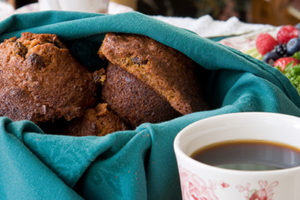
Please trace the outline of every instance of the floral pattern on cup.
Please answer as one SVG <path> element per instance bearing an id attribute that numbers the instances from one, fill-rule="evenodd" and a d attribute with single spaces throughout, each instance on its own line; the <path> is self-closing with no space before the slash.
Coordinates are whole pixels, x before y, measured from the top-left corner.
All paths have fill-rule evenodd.
<path id="1" fill-rule="evenodd" d="M 222 181 L 221 182 L 213 181 L 210 180 L 206 181 L 193 173 L 183 168 L 179 167 L 179 171 L 181 187 L 183 200 L 219 200 L 219 199 L 215 193 L 215 190 L 218 188 L 225 189 L 231 187 L 229 186 L 231 185 L 226 182 Z"/>
<path id="2" fill-rule="evenodd" d="M 179 167 L 180 182 L 181 186 L 183 200 L 220 200 L 216 194 L 216 189 L 226 189 L 231 187 L 231 185 L 224 181 L 209 180 L 205 180 L 199 177 L 193 173 L 181 167 Z M 274 181 L 270 183 L 266 180 L 258 180 L 258 187 L 253 186 L 249 182 L 243 185 L 239 184 L 235 187 L 240 193 L 244 193 L 245 200 L 274 200 L 273 197 L 275 193 L 274 188 L 279 185 L 279 181 Z"/>
<path id="3" fill-rule="evenodd" d="M 250 182 L 243 186 L 244 185 L 237 185 L 236 187 L 239 192 L 245 193 L 245 199 L 248 200 L 273 200 L 273 197 L 275 193 L 274 188 L 279 185 L 279 183 L 278 181 L 274 181 L 270 183 L 268 181 L 264 180 L 259 180 L 258 182 L 259 188 L 251 187 L 251 186 Z"/>

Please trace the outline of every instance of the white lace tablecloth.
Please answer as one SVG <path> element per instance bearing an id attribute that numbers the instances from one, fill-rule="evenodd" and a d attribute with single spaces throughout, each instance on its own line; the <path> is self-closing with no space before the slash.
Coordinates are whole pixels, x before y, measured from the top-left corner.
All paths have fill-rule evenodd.
<path id="1" fill-rule="evenodd" d="M 214 20 L 210 15 L 206 15 L 199 18 L 177 17 L 153 16 L 154 18 L 176 26 L 190 30 L 197 33 L 199 36 L 204 37 L 210 38 L 215 37 L 230 37 L 222 40 L 219 42 L 225 45 L 235 48 L 244 52 L 254 47 L 255 47 L 255 38 L 259 32 L 267 32 L 271 31 L 276 28 L 270 25 L 254 24 L 244 23 L 240 21 L 237 17 L 232 17 L 226 21 L 222 21 Z M 0 2 L 0 21 L 11 15 L 17 13 L 21 13 L 39 11 L 39 7 L 38 3 L 30 4 L 21 8 L 15 10 L 8 3 Z M 108 14 L 114 14 L 133 11 L 133 9 L 129 7 L 119 4 L 110 1 L 108 9 Z"/>

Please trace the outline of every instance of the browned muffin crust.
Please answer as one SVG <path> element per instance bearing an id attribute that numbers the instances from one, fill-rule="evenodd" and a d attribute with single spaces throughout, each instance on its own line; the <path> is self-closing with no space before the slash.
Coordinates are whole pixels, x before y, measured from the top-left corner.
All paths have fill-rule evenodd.
<path id="1" fill-rule="evenodd" d="M 128 126 L 121 120 L 122 119 L 108 109 L 107 103 L 103 103 L 99 104 L 94 108 L 87 109 L 83 117 L 76 119 L 73 120 L 65 132 L 67 134 L 69 134 L 75 136 L 87 136 L 91 135 L 98 136 L 103 136 L 110 133 L 117 131 L 126 130 L 128 129 Z"/>
<path id="2" fill-rule="evenodd" d="M 147 122 L 151 122 L 153 123 L 170 120 L 171 119 L 180 116 L 181 114 L 171 107 L 168 101 L 149 86 L 147 85 L 125 70 L 110 63 L 107 69 L 106 80 L 104 83 L 102 90 L 102 96 L 109 105 L 118 115 L 129 123 L 130 123 L 132 127 L 135 127 L 142 123 Z"/>
<path id="3" fill-rule="evenodd" d="M 6 39 L 0 46 L 0 116 L 7 116 L 14 120 L 21 120 L 26 119 L 35 122 L 43 122 L 60 118 L 64 118 L 68 120 L 81 116 L 86 108 L 91 107 L 95 105 L 96 87 L 91 73 L 76 61 L 71 55 L 66 47 L 59 40 L 55 34 L 43 34 L 23 33 L 19 39 L 15 38 Z"/>
<path id="4" fill-rule="evenodd" d="M 173 108 L 182 114 L 186 114 L 197 111 L 207 109 L 207 105 L 203 100 L 194 62 L 186 56 L 180 52 L 164 45 L 148 37 L 139 35 L 129 34 L 125 34 L 107 33 L 98 53 L 101 57 L 105 57 L 111 63 L 120 67 L 136 77 L 141 81 L 149 86 L 159 94 L 166 98 Z"/>

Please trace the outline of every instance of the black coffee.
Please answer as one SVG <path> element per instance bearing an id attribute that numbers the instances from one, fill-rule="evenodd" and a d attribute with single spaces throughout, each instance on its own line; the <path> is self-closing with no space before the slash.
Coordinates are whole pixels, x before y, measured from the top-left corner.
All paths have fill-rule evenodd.
<path id="1" fill-rule="evenodd" d="M 269 170 L 289 168 L 293 167 L 300 166 L 300 149 L 287 145 L 279 143 L 275 143 L 266 141 L 254 140 L 239 140 L 237 141 L 232 141 L 217 143 L 207 146 L 198 150 L 192 154 L 192 158 L 199 161 L 210 165 L 228 169 L 247 170 Z"/>

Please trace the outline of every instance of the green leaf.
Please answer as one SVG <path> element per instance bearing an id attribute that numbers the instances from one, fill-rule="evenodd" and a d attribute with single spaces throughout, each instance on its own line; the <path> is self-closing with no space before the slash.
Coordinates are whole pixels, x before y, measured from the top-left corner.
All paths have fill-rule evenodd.
<path id="1" fill-rule="evenodd" d="M 296 59 L 300 60 L 300 51 L 299 51 L 295 53 L 294 53 L 292 57 L 296 58 Z"/>
<path id="2" fill-rule="evenodd" d="M 300 64 L 294 65 L 294 67 L 292 63 L 289 63 L 286 67 L 282 72 L 290 81 L 295 87 L 297 90 L 300 95 Z M 280 71 L 280 68 L 279 69 Z"/>

